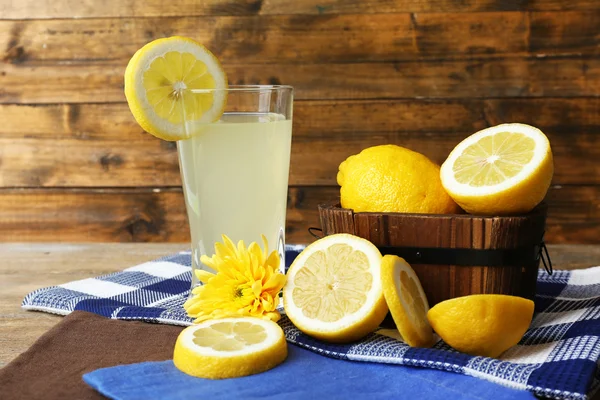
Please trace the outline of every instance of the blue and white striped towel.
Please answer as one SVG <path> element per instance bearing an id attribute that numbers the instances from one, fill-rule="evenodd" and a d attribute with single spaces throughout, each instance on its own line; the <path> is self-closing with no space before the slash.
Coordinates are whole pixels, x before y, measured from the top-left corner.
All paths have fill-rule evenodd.
<path id="1" fill-rule="evenodd" d="M 519 344 L 505 352 L 499 359 L 471 356 L 457 352 L 440 340 L 432 349 L 411 348 L 395 338 L 391 330 L 380 330 L 357 343 L 342 345 L 327 344 L 304 335 L 284 316 L 280 322 L 289 342 L 302 346 L 325 356 L 349 360 L 399 364 L 444 370 L 474 376 L 518 389 L 531 391 L 538 395 L 559 399 L 585 399 L 600 388 L 598 366 L 600 355 L 600 266 L 586 270 L 566 271 L 555 271 L 551 277 L 541 272 L 538 277 L 538 294 L 536 298 L 536 314 L 531 326 Z M 23 302 L 23 309 L 42 311 L 64 315 L 76 310 L 84 310 L 115 319 L 126 319 L 168 324 L 187 325 L 192 324 L 182 307 L 190 289 L 191 271 L 190 253 L 180 253 L 136 266 L 117 273 L 67 283 L 37 290 L 27 295 Z M 288 264 L 301 250 L 302 246 L 287 246 L 286 257 Z"/>

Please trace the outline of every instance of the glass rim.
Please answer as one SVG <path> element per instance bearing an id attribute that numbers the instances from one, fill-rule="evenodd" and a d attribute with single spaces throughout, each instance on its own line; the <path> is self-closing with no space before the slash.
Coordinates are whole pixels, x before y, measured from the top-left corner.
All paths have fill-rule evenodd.
<path id="1" fill-rule="evenodd" d="M 188 89 L 192 93 L 209 93 L 222 91 L 225 92 L 265 92 L 288 91 L 294 91 L 293 87 L 289 85 L 268 85 L 254 84 L 252 85 L 231 85 L 226 88 L 200 89 Z"/>

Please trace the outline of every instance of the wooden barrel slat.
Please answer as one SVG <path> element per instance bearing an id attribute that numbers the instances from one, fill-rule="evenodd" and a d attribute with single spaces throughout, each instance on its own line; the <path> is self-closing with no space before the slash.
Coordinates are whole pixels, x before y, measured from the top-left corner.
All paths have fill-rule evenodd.
<path id="1" fill-rule="evenodd" d="M 385 253 L 393 253 L 394 249 L 411 248 L 484 249 L 506 249 L 533 248 L 540 245 L 543 237 L 547 210 L 544 203 L 527 215 L 495 217 L 475 216 L 465 214 L 443 215 L 388 213 L 356 213 L 337 205 L 319 205 L 319 214 L 324 235 L 339 233 L 351 233 L 371 241 Z M 413 263 L 412 266 L 420 280 L 431 306 L 447 299 L 473 294 L 505 294 L 531 298 L 535 295 L 538 263 L 534 265 L 489 266 L 485 265 L 469 266 Z"/>

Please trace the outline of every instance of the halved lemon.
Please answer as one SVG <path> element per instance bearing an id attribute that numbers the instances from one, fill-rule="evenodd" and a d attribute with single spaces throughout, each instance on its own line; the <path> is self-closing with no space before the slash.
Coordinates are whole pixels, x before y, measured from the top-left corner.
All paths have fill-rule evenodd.
<path id="1" fill-rule="evenodd" d="M 471 295 L 450 299 L 437 304 L 429 310 L 427 317 L 436 332 L 447 344 L 460 351 L 475 356 L 498 357 L 505 351 L 519 342 L 529 327 L 534 313 L 534 302 L 528 299 L 514 296 L 489 294 L 482 295 Z"/>
<path id="2" fill-rule="evenodd" d="M 529 212 L 543 200 L 549 188 L 553 174 L 553 158 L 548 138 L 537 128 L 524 124 L 512 123 L 488 128 L 471 135 L 456 146 L 442 166 L 440 173 L 442 184 L 451 197 L 466 211 L 473 214 L 496 215 Z"/>
<path id="3" fill-rule="evenodd" d="M 417 276 L 409 264 L 402 258 L 392 255 L 385 255 L 382 261 L 381 274 L 384 296 L 398 330 L 404 341 L 411 346 L 418 347 L 431 347 L 434 343 L 433 331 L 427 319 L 427 313 L 429 309 L 428 301 Z"/>
<path id="4" fill-rule="evenodd" d="M 166 140 L 178 140 L 187 138 L 196 133 L 203 124 L 217 121 L 222 114 L 226 103 L 227 77 L 217 58 L 202 45 L 189 38 L 175 36 L 150 42 L 137 51 L 129 62 L 125 72 L 125 95 L 133 116 L 142 128 L 153 135 Z"/>
<path id="5" fill-rule="evenodd" d="M 283 331 L 276 322 L 250 317 L 237 317 L 205 321 L 197 325 L 191 326 L 183 330 L 176 341 L 173 360 L 176 367 L 187 374 L 197 377 L 212 379 L 219 379 L 246 376 L 266 371 L 282 363 L 287 358 L 287 345 Z"/>
<path id="6" fill-rule="evenodd" d="M 359 339 L 375 330 L 384 319 L 388 309 L 383 296 L 380 275 L 381 255 L 377 247 L 367 240 L 348 234 L 337 234 L 322 238 L 308 246 L 294 261 L 287 274 L 287 283 L 283 290 L 285 312 L 298 329 L 316 338 L 333 342 L 347 342 Z"/>

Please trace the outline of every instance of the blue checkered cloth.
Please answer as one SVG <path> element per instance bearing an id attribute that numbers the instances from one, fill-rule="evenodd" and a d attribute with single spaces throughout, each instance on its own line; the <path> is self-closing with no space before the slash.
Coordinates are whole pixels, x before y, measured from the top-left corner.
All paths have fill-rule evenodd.
<path id="1" fill-rule="evenodd" d="M 600 353 L 600 266 L 584 270 L 556 271 L 549 277 L 544 271 L 538 274 L 538 293 L 535 300 L 536 312 L 530 328 L 518 344 L 504 353 L 499 359 L 470 356 L 456 351 L 440 340 L 432 349 L 412 348 L 401 341 L 396 330 L 381 329 L 357 343 L 336 345 L 324 343 L 303 334 L 284 316 L 280 322 L 289 342 L 299 345 L 325 356 L 347 360 L 399 364 L 443 370 L 474 376 L 514 388 L 533 392 L 537 395 L 559 399 L 585 399 L 600 388 L 598 368 Z M 23 302 L 23 309 L 42 311 L 64 315 L 76 310 L 92 312 L 111 318 L 190 326 L 192 321 L 181 307 L 189 293 L 191 278 L 191 260 L 189 252 L 176 254 L 129 268 L 123 271 L 37 290 L 27 295 Z M 287 246 L 286 259 L 288 265 L 303 248 L 300 246 Z"/>

